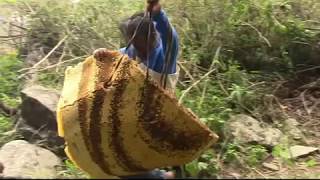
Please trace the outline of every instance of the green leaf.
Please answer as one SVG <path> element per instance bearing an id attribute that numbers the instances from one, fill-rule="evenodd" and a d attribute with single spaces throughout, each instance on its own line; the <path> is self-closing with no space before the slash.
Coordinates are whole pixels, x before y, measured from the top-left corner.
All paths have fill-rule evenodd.
<path id="1" fill-rule="evenodd" d="M 190 174 L 192 177 L 197 177 L 200 171 L 200 169 L 198 165 L 198 161 L 194 161 L 186 165 L 186 169 Z"/>
<path id="2" fill-rule="evenodd" d="M 311 168 L 312 167 L 314 167 L 318 165 L 318 162 L 314 159 L 312 159 L 306 162 L 307 166 Z"/>

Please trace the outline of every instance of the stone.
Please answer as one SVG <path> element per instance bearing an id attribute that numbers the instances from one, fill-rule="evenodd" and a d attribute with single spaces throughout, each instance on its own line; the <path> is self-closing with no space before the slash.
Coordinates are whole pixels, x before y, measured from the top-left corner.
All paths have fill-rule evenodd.
<path id="1" fill-rule="evenodd" d="M 264 165 L 262 166 L 269 170 L 274 171 L 279 171 L 280 170 L 279 166 L 275 165 L 276 164 L 266 163 L 261 164 Z"/>
<path id="2" fill-rule="evenodd" d="M 22 101 L 20 108 L 20 117 L 16 126 L 17 132 L 24 137 L 27 141 L 35 144 L 39 144 L 49 149 L 59 155 L 63 157 L 65 156 L 64 150 L 64 143 L 63 139 L 58 136 L 57 128 L 56 111 L 57 104 L 59 100 L 60 95 L 57 91 L 45 88 L 41 86 L 36 85 L 25 88 L 21 93 Z"/>
<path id="3" fill-rule="evenodd" d="M 269 128 L 271 127 L 267 128 L 266 127 L 264 134 L 263 132 L 264 140 L 262 142 L 263 145 L 266 145 L 272 147 L 276 146 L 276 145 L 280 144 L 281 138 L 283 134 L 282 133 L 280 130 L 275 128 Z"/>
<path id="4" fill-rule="evenodd" d="M 2 175 L 4 178 L 9 177 L 16 177 L 36 179 L 42 179 L 46 178 L 53 179 L 58 178 L 58 174 L 57 169 L 61 167 L 62 163 L 60 159 L 55 155 L 51 152 L 47 150 L 37 146 L 21 140 L 17 140 L 6 144 L 1 148 L 0 153 L 0 160 L 4 167 Z"/>
<path id="5" fill-rule="evenodd" d="M 287 126 L 295 126 L 296 127 L 300 125 L 300 124 L 297 120 L 293 118 L 290 118 L 286 120 L 285 123 Z"/>
<path id="6" fill-rule="evenodd" d="M 51 130 L 57 130 L 56 115 L 56 110 L 57 104 L 59 100 L 60 95 L 57 91 L 45 88 L 41 86 L 31 86 L 31 87 L 24 89 L 21 94 L 22 99 L 21 112 L 22 118 L 31 126 L 37 129 L 44 128 Z"/>
<path id="7" fill-rule="evenodd" d="M 294 159 L 307 156 L 319 151 L 319 149 L 314 147 L 301 146 L 297 145 L 298 146 L 294 146 L 290 147 L 289 151 L 290 153 L 291 159 Z"/>
<path id="8" fill-rule="evenodd" d="M 298 127 L 300 125 L 298 121 L 296 119 L 290 118 L 285 121 L 285 130 L 288 134 L 291 137 L 295 140 L 301 140 L 303 137 L 304 136 L 302 132 Z"/>
<path id="9" fill-rule="evenodd" d="M 273 147 L 279 144 L 282 136 L 282 132 L 278 129 L 269 127 L 262 127 L 262 123 L 261 123 L 257 120 L 251 117 L 246 115 L 241 114 L 239 115 L 234 116 L 226 123 L 224 132 L 227 137 L 231 136 L 234 140 L 236 142 L 242 144 L 258 144 L 269 147 Z"/>

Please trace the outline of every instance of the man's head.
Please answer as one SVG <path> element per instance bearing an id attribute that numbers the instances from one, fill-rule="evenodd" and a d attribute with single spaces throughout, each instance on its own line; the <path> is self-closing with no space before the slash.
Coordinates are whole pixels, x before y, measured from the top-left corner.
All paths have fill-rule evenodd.
<path id="1" fill-rule="evenodd" d="M 150 50 L 152 50 L 156 45 L 157 39 L 157 35 L 155 27 L 153 23 L 149 18 L 145 18 L 143 13 L 137 13 L 132 16 L 124 21 L 120 24 L 120 29 L 127 43 L 132 39 L 135 33 L 137 33 L 136 34 L 132 42 L 132 44 L 136 49 L 140 55 L 145 57 L 148 48 L 147 45 L 149 45 Z M 150 40 L 148 44 L 148 41 L 149 26 L 151 23 L 150 30 Z"/>

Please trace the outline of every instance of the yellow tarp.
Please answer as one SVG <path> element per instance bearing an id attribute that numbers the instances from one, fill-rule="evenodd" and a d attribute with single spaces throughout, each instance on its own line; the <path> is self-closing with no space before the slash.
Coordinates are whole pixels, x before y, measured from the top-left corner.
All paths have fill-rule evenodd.
<path id="1" fill-rule="evenodd" d="M 113 176 L 124 176 L 140 174 L 156 168 L 182 165 L 190 162 L 196 158 L 217 140 L 217 136 L 198 120 L 199 119 L 188 110 L 179 104 L 176 98 L 166 92 L 153 81 L 145 81 L 146 75 L 138 66 L 137 62 L 133 61 L 117 52 L 109 52 L 108 56 L 103 61 L 98 61 L 91 57 L 74 67 L 70 67 L 66 70 L 64 86 L 57 112 L 59 131 L 59 135 L 64 137 L 67 146 L 66 151 L 68 156 L 76 165 L 94 178 L 109 178 Z"/>

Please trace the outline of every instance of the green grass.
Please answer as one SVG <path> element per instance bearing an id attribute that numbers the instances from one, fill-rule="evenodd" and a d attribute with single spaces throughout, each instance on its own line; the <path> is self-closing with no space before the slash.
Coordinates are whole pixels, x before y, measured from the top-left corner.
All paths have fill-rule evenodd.
<path id="1" fill-rule="evenodd" d="M 12 128 L 12 120 L 10 118 L 0 115 L 0 135 L 8 131 Z"/>
<path id="2" fill-rule="evenodd" d="M 21 82 L 18 78 L 18 73 L 16 72 L 22 68 L 22 61 L 20 61 L 17 57 L 17 55 L 13 53 L 14 54 L 3 55 L 5 56 L 0 56 L 0 85 L 1 83 L 0 90 L 0 100 L 4 102 L 4 103 L 8 103 L 8 105 L 15 106 L 19 103 L 19 91 L 21 86 L 20 82 Z"/>
<path id="3" fill-rule="evenodd" d="M 63 170 L 62 169 L 59 173 L 62 178 L 66 178 L 83 179 L 89 179 L 89 176 L 82 171 L 77 167 L 69 160 L 65 160 L 67 161 L 64 161 L 64 165 Z"/>
<path id="4" fill-rule="evenodd" d="M 18 59 L 16 54 L 12 53 L 7 55 L 0 56 L 0 85 L 1 83 L 0 90 L 0 101 L 9 106 L 14 108 L 18 106 L 20 104 L 20 100 L 19 96 L 20 88 L 19 80 L 17 79 L 18 75 L 17 71 L 22 67 L 22 62 Z M 12 133 L 13 134 L 6 134 L 6 132 L 10 131 L 13 127 L 13 123 L 14 119 L 13 118 L 5 117 L 6 116 L 0 114 L 0 145 L 2 145 L 7 142 L 16 138 L 16 134 Z"/>

